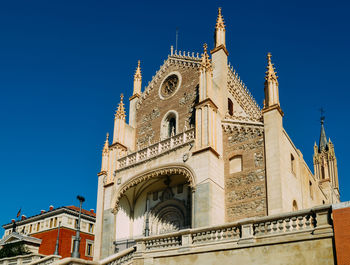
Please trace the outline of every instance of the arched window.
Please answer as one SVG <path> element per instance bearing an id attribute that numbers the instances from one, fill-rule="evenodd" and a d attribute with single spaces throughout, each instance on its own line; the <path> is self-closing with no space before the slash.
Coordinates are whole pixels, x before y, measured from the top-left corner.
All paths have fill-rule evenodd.
<path id="1" fill-rule="evenodd" d="M 239 155 L 232 157 L 229 161 L 229 170 L 230 174 L 237 173 L 237 172 L 241 172 L 243 167 L 242 164 L 242 156 L 240 155 Z"/>
<path id="2" fill-rule="evenodd" d="M 293 211 L 297 211 L 298 210 L 298 206 L 296 201 L 294 200 L 293 199 L 293 203 L 292 207 Z"/>
<path id="3" fill-rule="evenodd" d="M 174 111 L 169 111 L 163 118 L 161 124 L 161 138 L 164 139 L 171 137 L 172 135 L 176 135 L 176 134 L 178 130 L 178 123 L 177 125 L 178 116 L 176 112 Z"/>
<path id="4" fill-rule="evenodd" d="M 233 113 L 233 103 L 231 99 L 229 97 L 228 100 L 228 111 L 229 115 L 231 115 L 232 117 Z"/>

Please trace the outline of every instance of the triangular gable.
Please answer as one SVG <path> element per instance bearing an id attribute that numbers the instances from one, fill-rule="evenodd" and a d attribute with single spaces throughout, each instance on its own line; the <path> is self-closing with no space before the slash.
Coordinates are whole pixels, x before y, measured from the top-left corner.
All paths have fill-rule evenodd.
<path id="1" fill-rule="evenodd" d="M 172 65 L 178 65 L 182 67 L 186 67 L 190 68 L 197 69 L 199 68 L 201 59 L 198 53 L 195 55 L 194 53 L 184 52 L 178 51 L 180 52 L 174 51 L 176 52 L 168 56 L 167 60 L 165 60 L 163 64 L 160 68 L 152 78 L 152 79 L 145 88 L 144 92 L 142 92 L 142 94 L 137 103 L 137 107 L 136 108 L 138 109 L 142 103 L 147 97 L 150 93 L 155 87 L 158 88 L 159 83 L 164 77 L 164 75 L 169 67 Z"/>

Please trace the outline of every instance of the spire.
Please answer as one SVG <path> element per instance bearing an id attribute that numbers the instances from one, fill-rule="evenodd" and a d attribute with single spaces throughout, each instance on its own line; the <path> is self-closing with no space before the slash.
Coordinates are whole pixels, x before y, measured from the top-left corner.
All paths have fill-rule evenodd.
<path id="1" fill-rule="evenodd" d="M 321 119 L 321 128 L 319 144 L 319 151 L 322 151 L 324 149 L 328 149 L 328 145 L 325 131 L 324 126 L 324 120 L 325 118 L 322 114 Z M 323 112 L 321 109 L 321 113 Z"/>
<path id="2" fill-rule="evenodd" d="M 109 134 L 107 131 L 105 143 L 103 149 L 103 153 L 108 153 L 109 147 Z"/>
<path id="3" fill-rule="evenodd" d="M 220 46 L 224 46 L 225 48 L 225 26 L 223 17 L 221 11 L 221 7 L 219 7 L 218 10 L 218 14 L 216 22 L 215 31 L 215 48 L 219 47 Z"/>
<path id="4" fill-rule="evenodd" d="M 125 115 L 126 117 L 125 110 L 123 100 L 123 94 L 121 94 L 120 98 L 121 98 L 120 102 L 118 106 L 118 108 L 115 115 L 115 119 L 120 119 L 125 120 Z"/>
<path id="5" fill-rule="evenodd" d="M 280 109 L 278 81 L 278 77 L 276 74 L 274 64 L 272 64 L 271 59 L 271 53 L 268 53 L 267 56 L 267 68 L 266 66 L 267 71 L 265 73 L 265 88 L 264 86 L 265 94 L 265 102 L 264 109 L 268 109 L 273 106 L 278 106 L 281 113 L 283 115 L 281 110 Z"/>
<path id="6" fill-rule="evenodd" d="M 134 80 L 137 79 L 142 79 L 141 70 L 140 64 L 140 60 L 138 60 L 138 65 L 134 75 Z"/>
<path id="7" fill-rule="evenodd" d="M 141 93 L 142 77 L 140 64 L 140 60 L 138 60 L 138 64 L 134 75 L 134 82 L 133 95 L 140 95 Z"/>
<path id="8" fill-rule="evenodd" d="M 223 17 L 221 11 L 221 7 L 218 8 L 218 13 L 216 25 L 216 29 L 221 29 L 225 30 L 224 18 Z"/>
<path id="9" fill-rule="evenodd" d="M 202 55 L 201 64 L 200 69 L 201 67 L 201 70 L 205 69 L 206 70 L 212 70 L 211 59 L 210 61 L 209 56 L 207 52 L 207 45 L 206 43 L 203 45 L 204 51 Z"/>
<path id="10" fill-rule="evenodd" d="M 278 81 L 277 81 L 278 77 L 276 74 L 274 64 L 272 64 L 271 59 L 272 56 L 270 52 L 267 55 L 268 64 L 266 68 L 267 69 L 265 77 L 265 80 L 268 81 L 273 80 L 277 82 L 277 85 L 278 83 Z"/>

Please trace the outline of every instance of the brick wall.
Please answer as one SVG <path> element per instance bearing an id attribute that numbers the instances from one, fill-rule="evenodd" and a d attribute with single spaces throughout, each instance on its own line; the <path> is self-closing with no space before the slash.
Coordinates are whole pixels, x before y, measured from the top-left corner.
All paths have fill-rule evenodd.
<path id="1" fill-rule="evenodd" d="M 160 137 L 160 132 L 161 122 L 166 113 L 170 110 L 174 110 L 178 112 L 179 117 L 178 126 L 179 131 L 182 132 L 185 125 L 185 120 L 187 123 L 187 127 L 189 127 L 189 121 L 194 122 L 193 118 L 194 116 L 194 106 L 197 95 L 197 88 L 199 81 L 199 75 L 198 70 L 191 67 L 186 67 L 178 65 L 171 65 L 163 75 L 161 79 L 156 83 L 151 91 L 142 102 L 139 109 L 137 110 L 136 117 L 137 125 L 136 140 L 142 145 L 147 145 L 149 140 L 153 143 L 159 141 Z M 159 96 L 159 87 L 166 76 L 173 71 L 176 71 L 180 73 L 182 78 L 181 85 L 174 95 L 169 98 L 162 100 Z"/>
<path id="2" fill-rule="evenodd" d="M 264 145 L 263 134 L 249 129 L 248 130 L 244 129 L 233 130 L 228 132 L 225 130 L 223 139 L 225 171 L 225 213 L 226 221 L 230 222 L 244 218 L 256 216 L 263 216 L 267 215 L 266 200 L 265 162 L 264 153 Z M 229 165 L 230 158 L 241 154 L 243 163 L 241 172 L 233 173 L 230 174 Z"/>
<path id="3" fill-rule="evenodd" d="M 344 208 L 333 210 L 333 220 L 335 239 L 336 252 L 337 260 L 337 264 L 340 265 L 350 264 L 350 207 L 346 207 L 348 208 Z"/>
<path id="4" fill-rule="evenodd" d="M 55 250 L 58 229 L 53 229 L 38 233 L 32 234 L 31 236 L 42 239 L 42 242 L 39 248 L 39 254 L 49 255 L 53 254 Z M 59 244 L 59 255 L 63 258 L 71 256 L 72 240 L 72 236 L 75 236 L 76 232 L 77 231 L 65 228 L 60 227 Z M 92 257 L 85 256 L 86 246 L 86 240 L 94 240 L 94 236 L 84 233 L 80 233 L 81 240 L 80 245 L 80 258 L 88 260 L 92 260 Z"/>

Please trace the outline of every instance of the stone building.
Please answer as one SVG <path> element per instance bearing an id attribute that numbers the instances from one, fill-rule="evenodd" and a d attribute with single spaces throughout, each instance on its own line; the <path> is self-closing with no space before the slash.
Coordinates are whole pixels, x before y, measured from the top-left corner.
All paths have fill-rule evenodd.
<path id="1" fill-rule="evenodd" d="M 209 52 L 205 43 L 203 55 L 171 50 L 166 60 L 143 91 L 140 61 L 134 74 L 133 93 L 129 100 L 129 120 L 127 124 L 123 100 L 123 95 L 115 114 L 113 138 L 110 143 L 108 134 L 103 148 L 101 171 L 98 175 L 98 188 L 94 259 L 100 260 L 126 248 L 138 238 L 158 235 L 185 229 L 220 225 L 251 217 L 263 217 L 339 202 L 337 165 L 332 142 L 327 141 L 322 121 L 319 147 L 315 144 L 314 175 L 303 159 L 302 153 L 295 146 L 283 127 L 283 113 L 279 98 L 279 81 L 269 53 L 267 57 L 267 68 L 264 88 L 265 94 L 264 107 L 260 108 L 238 75 L 229 64 L 225 40 L 226 31 L 223 17 L 219 8 L 215 29 L 214 47 Z"/>

